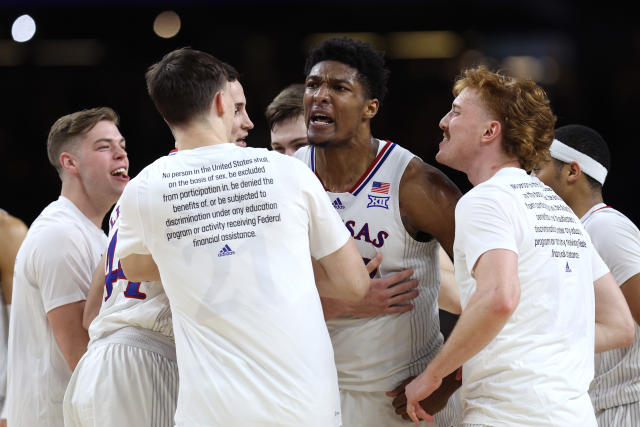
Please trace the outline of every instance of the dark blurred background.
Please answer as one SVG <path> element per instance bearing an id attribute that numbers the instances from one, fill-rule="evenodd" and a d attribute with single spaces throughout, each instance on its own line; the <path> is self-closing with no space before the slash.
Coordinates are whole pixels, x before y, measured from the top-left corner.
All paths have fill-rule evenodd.
<path id="1" fill-rule="evenodd" d="M 462 68 L 481 63 L 536 80 L 547 90 L 560 125 L 578 122 L 600 130 L 612 149 L 612 167 L 605 188 L 605 201 L 640 223 L 635 152 L 640 96 L 640 27 L 634 13 L 613 1 L 593 5 L 562 1 L 326 1 L 293 2 L 277 1 L 114 1 L 108 2 L 0 1 L 0 153 L 3 163 L 0 174 L 6 194 L 0 206 L 30 224 L 42 209 L 59 195 L 59 180 L 47 160 L 45 145 L 49 127 L 60 116 L 85 108 L 108 105 L 121 114 L 121 131 L 127 140 L 132 177 L 153 160 L 173 149 L 173 138 L 147 96 L 144 81 L 145 69 L 175 47 L 189 46 L 207 51 L 238 68 L 248 101 L 248 112 L 256 126 L 247 140 L 250 146 L 267 147 L 269 138 L 263 112 L 268 103 L 287 84 L 304 81 L 303 66 L 309 47 L 329 34 L 346 34 L 362 39 L 385 51 L 391 74 L 388 97 L 372 124 L 375 136 L 399 143 L 433 164 L 441 134 L 438 122 L 450 107 L 452 83 Z M 173 11 L 179 18 L 179 30 L 174 37 L 160 38 L 154 31 L 154 21 L 163 11 Z M 15 19 L 27 13 L 35 20 L 36 32 L 31 40 L 19 44 L 11 36 Z M 464 175 L 437 164 L 465 193 L 471 187 Z"/>

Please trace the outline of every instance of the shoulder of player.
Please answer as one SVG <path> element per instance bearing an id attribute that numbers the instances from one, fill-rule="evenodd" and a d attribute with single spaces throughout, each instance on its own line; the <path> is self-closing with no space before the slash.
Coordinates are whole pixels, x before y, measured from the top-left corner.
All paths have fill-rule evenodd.
<path id="1" fill-rule="evenodd" d="M 0 236 L 3 236 L 0 246 L 2 246 L 2 243 L 9 241 L 15 238 L 23 238 L 26 233 L 28 228 L 24 222 L 18 218 L 11 215 L 7 213 L 0 213 Z"/>
<path id="2" fill-rule="evenodd" d="M 434 187 L 438 187 L 453 191 L 459 195 L 460 191 L 456 185 L 439 169 L 425 162 L 417 157 L 415 157 L 409 161 L 400 180 L 400 187 L 415 185 Z"/>
<path id="3" fill-rule="evenodd" d="M 584 226 L 590 235 L 602 235 L 604 239 L 607 239 L 613 236 L 613 235 L 623 233 L 631 235 L 640 236 L 640 233 L 637 227 L 630 219 L 620 212 L 612 208 L 605 208 L 591 214 Z"/>
<path id="4" fill-rule="evenodd" d="M 412 198 L 414 194 L 421 193 L 438 194 L 439 196 L 457 200 L 461 197 L 461 193 L 458 187 L 440 170 L 417 157 L 413 157 L 409 162 L 402 176 L 400 183 L 400 187 L 401 199 L 404 194 Z"/>

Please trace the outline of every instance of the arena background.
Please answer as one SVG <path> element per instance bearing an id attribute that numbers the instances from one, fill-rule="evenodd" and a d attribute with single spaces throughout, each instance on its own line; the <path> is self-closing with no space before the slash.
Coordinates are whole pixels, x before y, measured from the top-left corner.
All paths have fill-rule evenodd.
<path id="1" fill-rule="evenodd" d="M 255 127 L 247 141 L 250 146 L 267 147 L 269 136 L 263 113 L 266 106 L 284 85 L 304 81 L 303 66 L 308 47 L 329 34 L 346 33 L 365 39 L 386 52 L 391 75 L 388 96 L 372 126 L 375 136 L 397 142 L 443 170 L 465 193 L 471 187 L 464 175 L 434 163 L 434 156 L 442 134 L 437 124 L 452 102 L 451 85 L 461 68 L 480 62 L 518 74 L 530 74 L 548 91 L 559 124 L 584 123 L 600 131 L 612 149 L 612 169 L 605 185 L 605 201 L 629 216 L 636 224 L 640 222 L 636 151 L 640 93 L 640 27 L 632 13 L 613 1 L 592 5 L 561 1 L 327 1 L 291 2 L 243 1 L 132 1 L 74 2 L 20 0 L 0 2 L 0 153 L 3 163 L 0 174 L 4 195 L 0 206 L 30 224 L 41 210 L 59 195 L 59 181 L 46 156 L 45 146 L 48 129 L 57 117 L 84 108 L 104 105 L 112 107 L 121 115 L 121 131 L 127 141 L 132 177 L 146 165 L 173 148 L 173 138 L 145 93 L 144 74 L 147 67 L 174 48 L 185 46 L 206 50 L 239 69 Z M 173 10 L 181 18 L 178 35 L 167 39 L 156 36 L 152 26 L 159 12 Z M 29 42 L 17 43 L 10 37 L 13 20 L 26 13 L 35 18 L 36 34 Z"/>

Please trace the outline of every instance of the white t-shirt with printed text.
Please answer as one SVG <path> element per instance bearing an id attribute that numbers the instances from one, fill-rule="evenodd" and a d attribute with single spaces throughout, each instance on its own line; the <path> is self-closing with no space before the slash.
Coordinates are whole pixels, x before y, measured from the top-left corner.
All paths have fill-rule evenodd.
<path id="1" fill-rule="evenodd" d="M 11 317 L 9 333 L 8 380 L 8 424 L 28 426 L 63 426 L 62 402 L 71 373 L 48 322 L 47 313 L 57 307 L 84 300 L 94 271 L 106 246 L 106 236 L 103 230 L 94 224 L 67 198 L 60 196 L 58 200 L 49 204 L 32 224 L 18 252 L 15 263 Z"/>
<path id="2" fill-rule="evenodd" d="M 180 380 L 176 425 L 340 426 L 340 405 L 333 353 L 313 275 L 310 257 L 321 258 L 343 247 L 349 236 L 324 191 L 311 172 L 298 160 L 262 149 L 236 147 L 233 143 L 181 151 L 158 160 L 146 168 L 127 185 L 121 199 L 120 226 L 116 256 L 123 258 L 130 254 L 151 254 L 156 262 L 172 309 Z"/>
<path id="3" fill-rule="evenodd" d="M 504 327 L 488 345 L 464 364 L 461 397 L 464 403 L 464 423 L 498 426 L 528 425 L 545 426 L 596 426 L 595 417 L 587 391 L 593 375 L 595 312 L 593 282 L 609 271 L 595 251 L 587 234 L 569 207 L 548 187 L 519 168 L 503 168 L 488 180 L 476 186 L 461 198 L 456 208 L 456 234 L 454 246 L 455 270 L 463 311 L 476 289 L 473 269 L 481 254 L 493 249 L 508 249 L 518 254 L 518 273 L 520 284 L 519 304 Z"/>

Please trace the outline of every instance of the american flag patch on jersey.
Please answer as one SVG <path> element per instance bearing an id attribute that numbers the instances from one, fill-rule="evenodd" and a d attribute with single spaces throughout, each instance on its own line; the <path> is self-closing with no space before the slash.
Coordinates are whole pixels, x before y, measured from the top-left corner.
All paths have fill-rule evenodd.
<path id="1" fill-rule="evenodd" d="M 390 183 L 383 182 L 373 181 L 371 191 L 372 192 L 380 193 L 384 194 L 388 194 L 389 192 L 390 187 Z"/>

